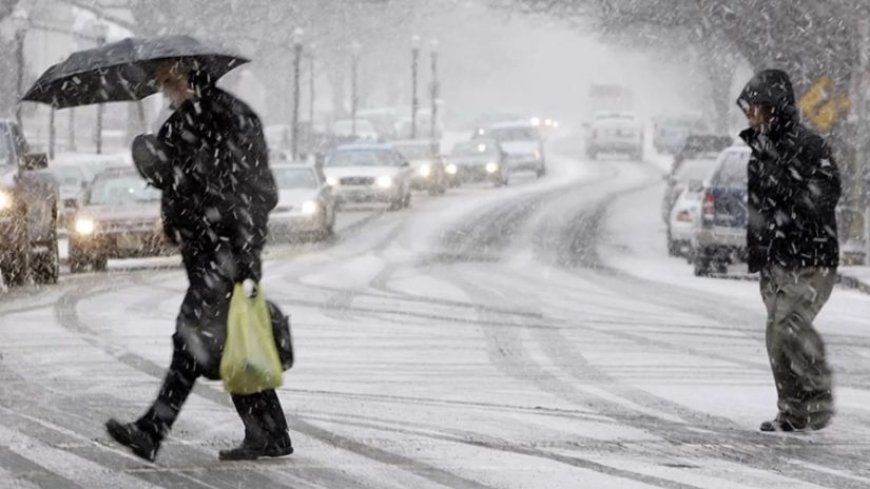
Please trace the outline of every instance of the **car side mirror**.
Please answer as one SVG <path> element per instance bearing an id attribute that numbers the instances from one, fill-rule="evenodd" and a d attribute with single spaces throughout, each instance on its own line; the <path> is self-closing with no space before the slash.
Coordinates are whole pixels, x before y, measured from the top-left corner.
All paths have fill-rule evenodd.
<path id="1" fill-rule="evenodd" d="M 48 167 L 48 156 L 44 153 L 31 153 L 23 155 L 23 156 L 20 162 L 20 169 L 24 171 L 33 171 L 47 169 Z"/>
<path id="2" fill-rule="evenodd" d="M 702 191 L 704 187 L 703 181 L 699 180 L 690 180 L 688 183 L 688 190 L 695 193 Z"/>

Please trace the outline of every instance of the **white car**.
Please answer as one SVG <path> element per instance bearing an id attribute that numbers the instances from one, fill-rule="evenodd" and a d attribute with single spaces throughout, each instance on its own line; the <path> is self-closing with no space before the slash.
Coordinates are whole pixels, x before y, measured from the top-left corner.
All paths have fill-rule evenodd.
<path id="1" fill-rule="evenodd" d="M 353 144 L 340 146 L 329 156 L 324 165 L 324 171 L 327 183 L 332 187 L 334 196 L 339 204 L 350 203 L 388 203 L 390 210 L 397 210 L 410 205 L 411 195 L 411 169 L 409 163 L 391 146 L 380 144 Z"/>
<path id="2" fill-rule="evenodd" d="M 633 159 L 641 160 L 643 155 L 643 144 L 644 136 L 643 125 L 635 114 L 628 112 L 599 112 L 594 117 L 593 122 L 587 127 L 586 146 L 586 154 L 591 159 L 596 159 L 599 154 L 606 153 L 621 153 L 630 155 Z"/>
<path id="3" fill-rule="evenodd" d="M 336 218 L 336 208 L 332 187 L 327 184 L 324 177 L 314 167 L 304 164 L 278 164 L 271 167 L 279 192 L 279 200 L 269 219 L 270 236 L 274 239 L 295 238 L 301 236 L 311 236 L 319 238 L 327 238 L 333 234 Z"/>
<path id="4" fill-rule="evenodd" d="M 506 164 L 509 172 L 522 171 L 534 171 L 539 178 L 546 174 L 546 160 L 543 139 L 537 126 L 527 121 L 500 123 L 484 128 L 478 129 L 474 135 L 474 139 L 491 139 L 498 142 L 502 150 L 506 155 Z"/>
<path id="5" fill-rule="evenodd" d="M 691 239 L 691 229 L 686 229 L 690 222 L 697 223 L 694 219 L 690 219 L 683 211 L 689 210 L 694 212 L 694 200 L 701 200 L 701 192 L 710 175 L 715 170 L 718 153 L 701 153 L 694 158 L 680 161 L 666 177 L 667 184 L 662 203 L 662 211 L 667 227 L 667 242 L 669 254 L 673 256 L 684 256 L 688 251 L 689 243 Z M 675 210 L 678 206 L 682 207 L 679 211 Z"/>

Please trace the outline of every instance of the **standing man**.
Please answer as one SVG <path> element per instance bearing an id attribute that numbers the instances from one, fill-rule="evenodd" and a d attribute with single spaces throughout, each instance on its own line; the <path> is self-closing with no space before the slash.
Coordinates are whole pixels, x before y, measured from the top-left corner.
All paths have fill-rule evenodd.
<path id="1" fill-rule="evenodd" d="M 162 190 L 162 217 L 166 236 L 180 247 L 189 285 L 178 316 L 171 364 L 154 404 L 137 421 L 125 424 L 110 419 L 106 425 L 109 435 L 141 457 L 152 461 L 199 376 L 217 380 L 226 331 L 229 302 L 235 284 L 246 280 L 261 281 L 260 255 L 266 238 L 268 213 L 277 203 L 277 191 L 268 163 L 268 152 L 259 118 L 249 107 L 231 95 L 215 87 L 204 70 L 199 70 L 195 62 L 166 61 L 157 66 L 155 76 L 165 95 L 172 103 L 174 112 L 160 130 L 156 139 L 143 136 L 134 144 L 134 156 L 138 168 L 149 183 Z M 245 438 L 240 447 L 219 452 L 220 460 L 249 460 L 264 456 L 276 457 L 291 454 L 293 450 L 284 413 L 274 389 L 251 395 L 233 395 L 232 400 L 245 426 Z M 151 157 L 141 148 L 149 145 Z"/>
<path id="2" fill-rule="evenodd" d="M 746 115 L 750 126 L 739 135 L 753 150 L 748 167 L 748 203 L 749 219 L 747 233 L 748 264 L 751 272 L 761 272 L 761 294 L 767 310 L 766 344 L 778 395 L 778 416 L 761 424 L 761 431 L 794 431 L 823 429 L 833 416 L 832 375 L 825 356 L 825 344 L 811 323 L 829 298 L 835 283 L 839 254 L 835 209 L 841 193 L 840 177 L 829 147 L 823 138 L 800 123 L 792 86 L 787 74 L 780 70 L 764 70 L 755 75 L 742 91 L 737 102 Z"/>

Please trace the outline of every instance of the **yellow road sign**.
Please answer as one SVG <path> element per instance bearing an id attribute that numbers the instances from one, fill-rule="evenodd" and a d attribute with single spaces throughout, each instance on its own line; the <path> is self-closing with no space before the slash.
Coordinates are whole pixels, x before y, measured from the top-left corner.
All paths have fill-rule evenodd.
<path id="1" fill-rule="evenodd" d="M 851 108 L 851 104 L 847 95 L 840 93 L 834 93 L 833 86 L 833 80 L 827 76 L 822 76 L 804 92 L 797 102 L 797 104 L 805 118 L 811 122 L 816 128 L 824 132 L 828 132 L 840 118 L 848 113 Z"/>

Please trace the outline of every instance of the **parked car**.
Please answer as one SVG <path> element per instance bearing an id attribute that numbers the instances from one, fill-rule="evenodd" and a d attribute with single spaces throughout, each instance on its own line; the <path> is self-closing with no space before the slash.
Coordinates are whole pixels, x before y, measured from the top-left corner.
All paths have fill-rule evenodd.
<path id="1" fill-rule="evenodd" d="M 147 185 L 133 167 L 124 166 L 107 169 L 97 174 L 87 190 L 69 232 L 69 264 L 72 273 L 84 272 L 90 265 L 96 271 L 106 271 L 108 258 L 129 258 L 168 255 L 176 251 L 164 236 L 160 212 L 161 192 Z"/>
<path id="2" fill-rule="evenodd" d="M 447 179 L 444 161 L 440 153 L 439 145 L 428 140 L 405 140 L 401 141 L 394 141 L 390 145 L 400 153 L 410 165 L 412 172 L 411 185 L 414 190 L 426 190 L 432 195 L 443 194 L 447 186 Z"/>
<path id="3" fill-rule="evenodd" d="M 455 186 L 465 183 L 489 181 L 496 186 L 508 185 L 509 180 L 509 174 L 506 163 L 507 157 L 497 140 L 481 139 L 459 143 L 454 146 L 448 156 L 446 170 L 450 184 Z"/>
<path id="4" fill-rule="evenodd" d="M 61 208 L 58 227 L 62 232 L 66 231 L 69 223 L 74 216 L 81 203 L 84 192 L 93 176 L 83 165 L 55 165 L 50 171 L 53 175 L 58 183 L 61 202 Z"/>
<path id="5" fill-rule="evenodd" d="M 478 129 L 474 134 L 472 139 L 476 140 L 483 139 L 492 139 L 498 141 L 501 148 L 506 154 L 507 173 L 518 171 L 534 171 L 539 178 L 545 175 L 547 170 L 543 139 L 537 127 L 527 120 L 519 122 L 512 122 L 498 123 L 486 128 Z"/>
<path id="6" fill-rule="evenodd" d="M 411 174 L 410 165 L 403 156 L 390 146 L 383 144 L 351 144 L 337 147 L 327 159 L 324 165 L 324 171 L 327 183 L 332 187 L 335 198 L 339 205 L 347 203 L 370 203 L 375 202 L 388 203 L 390 211 L 410 206 L 411 198 Z"/>
<path id="7" fill-rule="evenodd" d="M 681 250 L 685 250 L 689 244 L 690 236 L 684 233 L 691 233 L 690 229 L 686 231 L 686 215 L 678 212 L 677 216 L 681 219 L 675 221 L 674 210 L 675 205 L 682 197 L 691 201 L 696 198 L 701 186 L 715 167 L 719 154 L 711 152 L 700 154 L 691 159 L 684 160 L 678 165 L 665 177 L 667 182 L 661 205 L 661 215 L 667 227 L 667 242 L 669 254 L 673 256 L 681 255 Z"/>
<path id="8" fill-rule="evenodd" d="M 397 110 L 392 108 L 382 108 L 378 109 L 372 109 L 362 110 L 358 112 L 358 117 L 370 122 L 378 135 L 378 141 L 388 141 L 395 140 L 398 136 L 398 130 L 399 118 L 397 114 Z"/>
<path id="9" fill-rule="evenodd" d="M 691 249 L 691 259 L 694 264 L 695 275 L 701 276 L 708 275 L 713 272 L 726 273 L 728 264 L 745 259 L 746 231 L 748 217 L 747 202 L 747 167 L 750 156 L 750 149 L 744 145 L 738 145 L 727 149 L 720 154 L 708 185 L 703 193 L 701 219 L 692 238 Z"/>
<path id="10" fill-rule="evenodd" d="M 304 236 L 311 236 L 323 239 L 333 235 L 336 218 L 336 206 L 332 188 L 321 174 L 315 167 L 303 163 L 295 164 L 276 164 L 271 167 L 279 192 L 279 201 L 269 218 L 270 239 L 288 239 Z"/>
<path id="11" fill-rule="evenodd" d="M 684 145 L 688 137 L 692 134 L 700 134 L 708 132 L 708 125 L 705 119 L 699 116 L 687 115 L 681 116 L 672 116 L 658 117 L 653 120 L 653 145 L 657 152 L 674 154 L 680 150 Z"/>
<path id="12" fill-rule="evenodd" d="M 54 177 L 48 171 L 48 157 L 44 154 L 32 154 L 19 126 L 14 121 L 0 121 L 0 265 L 5 285 L 23 285 L 32 276 L 35 282 L 41 284 L 57 282 L 59 271 L 58 226 L 60 203 L 59 187 Z"/>
<path id="13" fill-rule="evenodd" d="M 606 153 L 617 153 L 628 154 L 632 159 L 641 160 L 643 156 L 643 146 L 644 136 L 643 125 L 635 114 L 628 112 L 600 112 L 595 114 L 593 121 L 587 128 L 586 143 L 586 154 L 591 159 L 596 159 L 599 154 Z"/>

